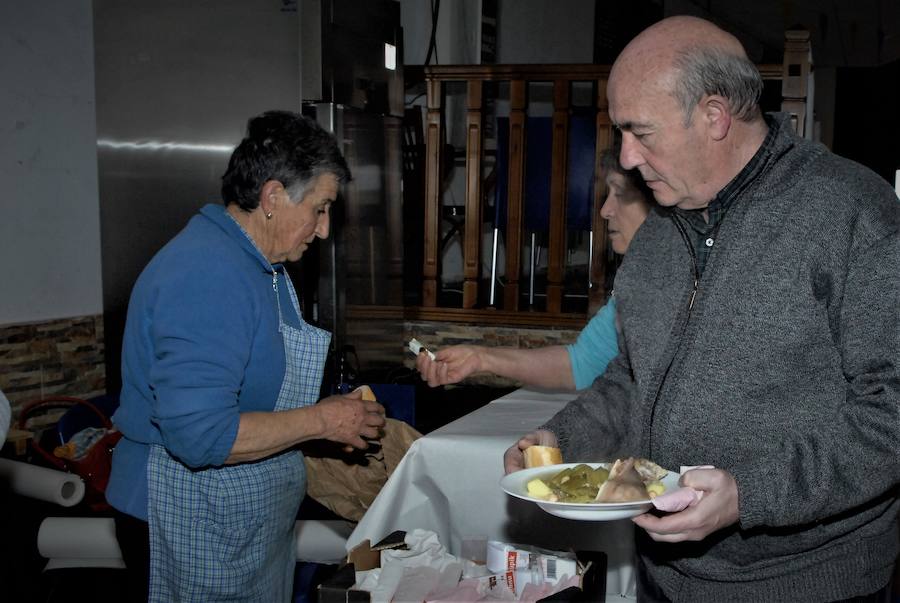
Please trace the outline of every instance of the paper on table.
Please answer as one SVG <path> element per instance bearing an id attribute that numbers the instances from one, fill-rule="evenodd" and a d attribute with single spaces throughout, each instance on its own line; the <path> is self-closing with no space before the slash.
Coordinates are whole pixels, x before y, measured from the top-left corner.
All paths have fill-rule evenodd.
<path id="1" fill-rule="evenodd" d="M 479 601 L 518 601 L 524 603 L 532 603 L 570 587 L 581 588 L 581 576 L 577 575 L 566 577 L 556 583 L 524 581 L 520 584 L 516 575 L 523 571 L 519 570 L 478 577 L 464 577 L 457 585 L 441 594 L 427 599 L 428 603 L 464 603 Z"/>
<path id="2" fill-rule="evenodd" d="M 357 576 L 358 588 L 370 591 L 373 603 L 393 601 L 424 601 L 430 593 L 444 591 L 447 587 L 458 583 L 463 569 L 462 564 L 458 558 L 446 552 L 434 532 L 415 528 L 406 534 L 405 539 L 408 549 L 393 549 L 381 551 L 380 570 L 373 570 L 363 577 L 359 571 Z"/>
<path id="3" fill-rule="evenodd" d="M 14 493 L 44 501 L 56 503 L 65 507 L 70 507 L 79 503 L 84 495 L 84 483 L 79 476 L 61 471 L 6 459 L 0 459 L 0 480 L 5 480 Z"/>

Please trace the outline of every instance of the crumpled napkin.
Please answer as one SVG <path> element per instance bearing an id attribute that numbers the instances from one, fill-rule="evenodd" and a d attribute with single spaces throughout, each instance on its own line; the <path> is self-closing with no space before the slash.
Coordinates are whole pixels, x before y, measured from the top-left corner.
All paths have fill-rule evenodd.
<path id="1" fill-rule="evenodd" d="M 413 601 L 420 602 L 456 587 L 463 572 L 463 563 L 456 557 L 448 553 L 438 540 L 437 534 L 427 530 L 415 529 L 405 534 L 406 550 L 394 549 L 381 551 L 381 568 L 357 574 L 357 588 L 371 592 L 371 601 L 380 603 Z"/>
<path id="2" fill-rule="evenodd" d="M 692 489 L 694 488 L 683 486 L 678 488 L 657 496 L 651 500 L 655 508 L 665 512 L 678 512 L 696 504 L 702 499 L 703 491 Z M 710 465 L 702 465 L 700 466 L 682 466 L 679 473 L 683 474 L 688 471 L 694 469 L 713 469 L 714 467 Z"/>
<path id="3" fill-rule="evenodd" d="M 570 586 L 580 586 L 580 576 L 565 577 L 555 584 L 527 584 L 518 597 L 501 583 L 498 588 L 489 588 L 487 580 L 490 574 L 485 566 L 449 554 L 439 542 L 436 533 L 427 530 L 415 529 L 406 534 L 405 540 L 408 550 L 393 549 L 381 551 L 380 568 L 357 573 L 357 589 L 369 591 L 371 603 L 459 603 L 481 601 L 518 601 L 522 603 L 531 603 Z"/>

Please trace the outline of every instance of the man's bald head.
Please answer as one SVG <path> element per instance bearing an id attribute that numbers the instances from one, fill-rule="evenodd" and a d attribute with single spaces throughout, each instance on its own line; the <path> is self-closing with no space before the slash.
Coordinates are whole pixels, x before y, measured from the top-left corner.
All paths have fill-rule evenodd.
<path id="1" fill-rule="evenodd" d="M 647 50 L 657 54 L 670 54 L 687 47 L 701 46 L 716 47 L 726 51 L 746 57 L 744 50 L 740 42 L 734 36 L 708 21 L 700 18 L 688 16 L 674 16 L 662 20 L 652 25 L 643 31 L 630 42 L 623 51 L 620 58 L 632 53 Z"/>
<path id="2" fill-rule="evenodd" d="M 734 36 L 708 21 L 691 16 L 676 16 L 659 21 L 642 32 L 627 45 L 614 63 L 610 77 L 610 85 L 614 86 L 623 79 L 632 80 L 639 79 L 647 85 L 661 87 L 675 97 L 681 107 L 687 123 L 694 108 L 704 95 L 720 95 L 729 101 L 732 113 L 741 120 L 750 121 L 760 117 L 758 105 L 763 85 L 759 72 L 748 58 L 742 45 Z"/>
<path id="3" fill-rule="evenodd" d="M 622 52 L 612 68 L 607 88 L 610 118 L 622 133 L 621 165 L 626 169 L 638 169 L 660 205 L 694 209 L 705 208 L 715 196 L 747 163 L 763 142 L 768 129 L 758 105 L 762 90 L 762 78 L 737 40 L 710 22 L 691 17 L 674 17 L 658 22 L 637 36 Z"/>

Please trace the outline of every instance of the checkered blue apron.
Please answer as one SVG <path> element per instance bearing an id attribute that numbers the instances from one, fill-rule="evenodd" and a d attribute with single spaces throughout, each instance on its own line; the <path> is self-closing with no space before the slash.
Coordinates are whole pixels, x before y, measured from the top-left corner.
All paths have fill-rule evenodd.
<path id="1" fill-rule="evenodd" d="M 276 603 L 290 601 L 295 560 L 294 527 L 297 510 L 306 490 L 306 474 L 302 455 L 296 451 L 288 451 L 260 461 L 198 470 L 190 469 L 171 456 L 162 445 L 153 445 L 148 466 L 151 561 L 149 601 L 162 603 L 185 602 L 245 602 Z M 280 411 L 312 404 L 318 400 L 321 376 L 330 340 L 329 333 L 305 323 L 300 314 L 297 297 L 289 278 L 285 273 L 282 277 L 301 322 L 299 330 L 283 322 L 279 303 L 279 329 L 284 342 L 286 366 L 285 376 L 273 410 Z M 276 272 L 272 282 L 277 294 L 279 276 Z"/>

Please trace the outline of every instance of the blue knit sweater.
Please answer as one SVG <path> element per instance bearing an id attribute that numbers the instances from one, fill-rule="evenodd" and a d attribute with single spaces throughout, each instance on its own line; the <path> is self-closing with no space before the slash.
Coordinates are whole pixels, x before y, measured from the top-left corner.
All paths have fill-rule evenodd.
<path id="1" fill-rule="evenodd" d="M 278 301 L 273 286 L 273 268 L 279 281 L 287 277 L 279 265 L 272 267 L 220 205 L 207 205 L 151 260 L 138 279 L 132 292 L 123 340 L 121 401 L 113 420 L 124 436 L 115 449 L 107 499 L 116 509 L 145 520 L 147 516 L 147 461 L 150 444 L 162 444 L 187 467 L 221 466 L 228 457 L 236 437 L 240 412 L 273 410 L 285 369 L 283 342 L 278 330 L 279 310 L 287 324 L 300 324 L 285 286 L 278 287 Z"/>

